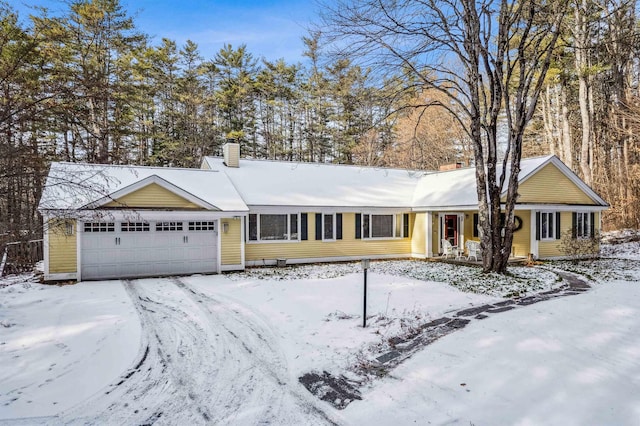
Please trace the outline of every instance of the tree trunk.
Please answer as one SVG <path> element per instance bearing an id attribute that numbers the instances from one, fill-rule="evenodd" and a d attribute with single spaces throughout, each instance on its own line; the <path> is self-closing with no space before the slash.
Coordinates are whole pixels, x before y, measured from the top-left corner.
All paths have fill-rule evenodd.
<path id="1" fill-rule="evenodd" d="M 560 95 L 559 107 L 561 111 L 561 138 L 562 154 L 561 158 L 566 165 L 570 168 L 573 168 L 573 160 L 572 141 L 569 118 L 569 111 L 566 96 L 566 89 L 564 85 L 560 85 L 559 89 Z"/>
<path id="2" fill-rule="evenodd" d="M 589 38 L 587 22 L 587 0 L 581 0 L 581 4 L 577 5 L 575 12 L 575 26 L 574 30 L 575 48 L 575 65 L 579 86 L 578 100 L 580 111 L 582 136 L 581 134 L 580 167 L 584 180 L 587 185 L 592 185 L 592 176 L 590 160 L 590 154 L 592 142 L 592 115 L 590 110 L 589 87 L 589 75 L 588 48 Z"/>

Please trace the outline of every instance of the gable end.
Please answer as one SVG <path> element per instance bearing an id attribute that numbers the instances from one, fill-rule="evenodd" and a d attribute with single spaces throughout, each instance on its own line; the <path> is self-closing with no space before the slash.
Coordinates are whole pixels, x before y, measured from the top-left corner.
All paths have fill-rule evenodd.
<path id="1" fill-rule="evenodd" d="M 520 183 L 518 192 L 520 196 L 517 201 L 518 203 L 537 204 L 556 204 L 579 205 L 602 205 L 581 188 L 571 179 L 570 179 L 552 160 L 530 175 Z"/>

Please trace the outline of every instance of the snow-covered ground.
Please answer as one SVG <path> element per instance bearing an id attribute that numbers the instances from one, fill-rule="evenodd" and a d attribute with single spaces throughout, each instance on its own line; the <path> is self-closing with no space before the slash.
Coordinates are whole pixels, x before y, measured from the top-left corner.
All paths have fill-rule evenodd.
<path id="1" fill-rule="evenodd" d="M 602 247 L 607 256 L 626 258 L 583 262 L 554 262 L 550 267 L 580 272 L 595 286 L 583 295 L 559 298 L 488 317 L 431 344 L 383 378 L 369 383 L 362 391 L 363 398 L 340 411 L 310 395 L 296 379 L 305 372 L 326 370 L 339 375 L 394 336 L 455 310 L 548 289 L 560 284 L 553 273 L 539 268 L 513 268 L 514 277 L 481 276 L 477 269 L 427 262 L 397 261 L 373 263 L 369 273 L 368 328 L 362 329 L 362 275 L 358 264 L 320 265 L 278 269 L 253 269 L 241 274 L 83 283 L 66 286 L 46 286 L 30 282 L 27 275 L 0 280 L 0 423 L 15 421 L 24 423 L 295 424 L 640 424 L 640 252 L 630 242 Z"/>
<path id="2" fill-rule="evenodd" d="M 312 278 L 301 280 L 248 279 L 239 281 L 222 276 L 195 276 L 184 280 L 202 292 L 211 295 L 248 313 L 255 313 L 268 323 L 286 357 L 292 377 L 297 377 L 312 369 L 317 370 L 340 371 L 365 356 L 367 347 L 383 344 L 389 337 L 401 334 L 409 327 L 435 319 L 448 311 L 499 300 L 499 298 L 462 292 L 443 283 L 420 281 L 404 277 L 368 272 L 367 328 L 362 328 L 363 300 L 363 274 L 352 273 L 336 278 Z"/>
<path id="3" fill-rule="evenodd" d="M 351 403 L 342 413 L 349 424 L 358 425 L 428 424 L 493 425 L 640 425 L 640 283 L 613 282 L 600 286 L 580 296 L 560 298 L 494 316 L 486 320 L 473 323 L 460 332 L 454 333 L 434 343 L 394 370 L 389 378 L 383 379 L 362 395 L 364 400 Z"/>
<path id="4" fill-rule="evenodd" d="M 5 283 L 14 283 L 0 288 L 0 419 L 41 416 L 48 416 L 70 408 L 104 389 L 129 367 L 140 351 L 141 326 L 133 305 L 123 287 L 113 282 L 88 282 L 75 285 L 51 286 L 32 283 L 25 277 L 10 277 Z"/>

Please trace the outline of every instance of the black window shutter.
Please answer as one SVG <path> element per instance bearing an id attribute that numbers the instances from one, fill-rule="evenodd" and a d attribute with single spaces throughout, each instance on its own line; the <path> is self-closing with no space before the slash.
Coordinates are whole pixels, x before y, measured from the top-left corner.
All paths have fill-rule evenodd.
<path id="1" fill-rule="evenodd" d="M 555 223 L 556 228 L 556 232 L 555 239 L 560 239 L 561 237 L 560 232 L 561 234 L 561 226 L 560 219 L 561 215 L 560 212 L 556 212 L 556 225 Z"/>
<path id="2" fill-rule="evenodd" d="M 409 236 L 409 214 L 405 214 L 407 213 L 403 214 L 403 233 L 402 237 L 404 238 L 408 238 Z"/>
<path id="3" fill-rule="evenodd" d="M 315 240 L 322 240 L 322 214 L 318 213 L 316 213 L 315 218 Z"/>
<path id="4" fill-rule="evenodd" d="M 541 214 L 540 212 L 536 212 L 536 216 L 535 221 L 536 224 L 535 235 L 536 240 L 540 241 L 540 234 L 541 218 Z"/>
<path id="5" fill-rule="evenodd" d="M 573 239 L 577 238 L 577 214 L 576 212 L 572 212 L 572 237 Z"/>
<path id="6" fill-rule="evenodd" d="M 592 237 L 592 239 L 595 235 L 595 214 L 596 213 L 592 212 L 590 214 L 590 237 Z"/>
<path id="7" fill-rule="evenodd" d="M 473 216 L 473 237 L 479 237 L 478 224 L 479 226 L 479 215 L 478 213 L 474 213 Z"/>
<path id="8" fill-rule="evenodd" d="M 300 229 L 301 235 L 301 240 L 308 240 L 308 217 L 307 213 L 301 213 L 301 231 Z"/>
<path id="9" fill-rule="evenodd" d="M 336 216 L 336 238 L 337 240 L 341 240 L 342 238 L 342 215 L 341 213 L 337 213 Z"/>
<path id="10" fill-rule="evenodd" d="M 355 216 L 355 238 L 357 239 L 361 239 L 361 226 L 362 216 L 360 213 L 356 213 Z"/>

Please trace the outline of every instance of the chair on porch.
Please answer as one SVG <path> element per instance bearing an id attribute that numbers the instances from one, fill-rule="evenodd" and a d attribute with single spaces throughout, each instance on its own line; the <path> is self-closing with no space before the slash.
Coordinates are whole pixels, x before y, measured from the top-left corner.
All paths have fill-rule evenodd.
<path id="1" fill-rule="evenodd" d="M 442 257 L 448 258 L 450 256 L 456 257 L 457 255 L 457 249 L 453 247 L 451 243 L 447 239 L 443 239 L 441 240 L 442 248 Z"/>
<path id="2" fill-rule="evenodd" d="M 471 260 L 471 258 L 474 258 L 476 262 L 480 259 L 477 258 L 480 256 L 480 242 L 476 241 L 468 240 L 465 245 L 466 245 L 467 255 L 467 260 Z"/>

